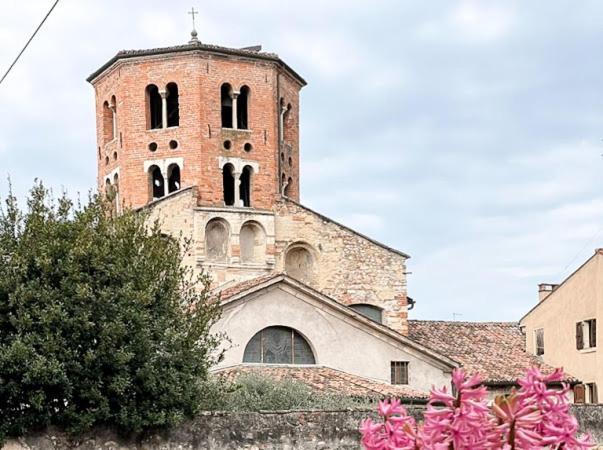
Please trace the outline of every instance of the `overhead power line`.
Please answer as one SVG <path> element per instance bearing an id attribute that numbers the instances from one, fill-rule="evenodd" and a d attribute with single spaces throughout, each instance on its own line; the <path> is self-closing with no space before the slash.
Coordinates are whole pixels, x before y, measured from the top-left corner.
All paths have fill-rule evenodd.
<path id="1" fill-rule="evenodd" d="M 33 33 L 19 53 L 8 69 L 4 74 L 0 80 L 0 85 L 8 75 L 15 65 L 21 56 L 27 48 L 36 35 L 59 2 L 59 0 L 56 0 L 46 15 L 42 20 Z"/>

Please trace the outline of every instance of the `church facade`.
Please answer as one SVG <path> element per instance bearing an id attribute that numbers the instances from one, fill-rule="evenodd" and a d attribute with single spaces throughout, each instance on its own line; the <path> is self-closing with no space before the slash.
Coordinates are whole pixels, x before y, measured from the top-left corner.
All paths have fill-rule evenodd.
<path id="1" fill-rule="evenodd" d="M 120 52 L 88 78 L 96 93 L 98 188 L 115 198 L 115 208 L 145 209 L 151 221 L 158 220 L 166 234 L 192 242 L 184 257 L 184 263 L 211 276 L 215 293 L 220 296 L 224 311 L 215 331 L 225 332 L 230 339 L 224 358 L 215 371 L 230 371 L 242 368 L 295 370 L 296 374 L 336 373 L 355 378 L 354 384 L 369 383 L 371 391 L 394 392 L 410 398 L 423 397 L 432 385 L 449 385 L 450 373 L 461 363 L 409 335 L 408 311 L 415 304 L 407 295 L 406 268 L 407 254 L 378 242 L 300 204 L 299 93 L 307 82 L 275 54 L 262 52 L 260 46 L 237 49 L 203 44 L 194 37 L 188 44 L 172 47 Z"/>

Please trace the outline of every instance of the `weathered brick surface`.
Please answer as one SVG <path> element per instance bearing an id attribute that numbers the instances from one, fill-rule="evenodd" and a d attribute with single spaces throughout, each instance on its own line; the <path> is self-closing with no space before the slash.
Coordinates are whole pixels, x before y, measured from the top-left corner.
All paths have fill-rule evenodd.
<path id="1" fill-rule="evenodd" d="M 143 162 L 179 157 L 184 159 L 181 175 L 182 186 L 198 186 L 200 203 L 206 205 L 223 206 L 222 172 L 218 157 L 233 157 L 259 163 L 259 172 L 254 174 L 252 182 L 252 205 L 261 208 L 270 208 L 280 193 L 280 145 L 278 136 L 279 102 L 282 96 L 292 107 L 287 121 L 286 142 L 290 150 L 285 157 L 293 160 L 287 175 L 295 178 L 294 188 L 290 193 L 292 198 L 298 199 L 299 117 L 298 103 L 300 83 L 274 62 L 234 56 L 221 56 L 198 51 L 173 54 L 140 57 L 119 61 L 93 81 L 96 97 L 98 153 L 98 189 L 104 189 L 105 178 L 119 168 L 119 186 L 121 199 L 127 206 L 140 207 L 150 200 L 148 175 Z M 176 82 L 179 90 L 180 122 L 178 127 L 147 130 L 147 109 L 145 89 L 150 84 L 155 84 L 161 91 L 169 82 Z M 220 88 L 227 81 L 237 90 L 246 84 L 251 90 L 249 102 L 249 130 L 221 129 L 221 111 Z M 105 143 L 106 128 L 111 124 L 104 113 L 103 106 L 112 96 L 116 96 L 117 118 L 117 131 L 115 139 Z M 230 150 L 224 150 L 223 142 L 228 139 L 233 143 Z M 170 140 L 178 141 L 178 149 L 169 149 Z M 156 152 L 151 152 L 148 147 L 152 141 L 158 145 Z M 249 153 L 243 150 L 245 143 L 250 143 L 254 148 Z"/>

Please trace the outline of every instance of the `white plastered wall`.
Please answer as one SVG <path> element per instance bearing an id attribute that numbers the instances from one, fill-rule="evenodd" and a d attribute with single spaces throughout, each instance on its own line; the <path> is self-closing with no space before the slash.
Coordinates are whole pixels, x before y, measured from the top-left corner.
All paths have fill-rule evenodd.
<path id="1" fill-rule="evenodd" d="M 353 374 L 390 383 L 390 361 L 409 361 L 409 387 L 426 392 L 434 385 L 441 386 L 450 384 L 450 369 L 430 357 L 367 325 L 332 308 L 321 301 L 284 284 L 278 284 L 225 306 L 220 321 L 215 325 L 214 330 L 225 332 L 231 340 L 230 348 L 226 351 L 224 360 L 218 366 L 225 367 L 242 363 L 244 350 L 247 343 L 258 331 L 269 326 L 285 326 L 295 329 L 305 337 L 313 348 L 317 364 L 327 366 Z"/>

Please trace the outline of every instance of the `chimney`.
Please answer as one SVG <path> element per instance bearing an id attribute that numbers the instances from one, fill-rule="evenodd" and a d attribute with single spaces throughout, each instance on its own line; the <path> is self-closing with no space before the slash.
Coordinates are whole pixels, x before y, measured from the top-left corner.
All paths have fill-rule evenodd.
<path id="1" fill-rule="evenodd" d="M 538 296 L 539 302 L 543 301 L 546 298 L 560 285 L 556 284 L 554 284 L 542 283 L 538 285 Z"/>

